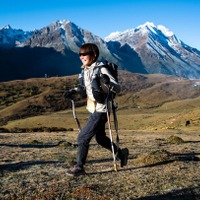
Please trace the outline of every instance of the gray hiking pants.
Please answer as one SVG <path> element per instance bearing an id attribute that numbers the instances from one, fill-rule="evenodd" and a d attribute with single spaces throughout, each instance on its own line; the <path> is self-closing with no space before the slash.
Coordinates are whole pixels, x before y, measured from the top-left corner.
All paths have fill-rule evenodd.
<path id="1" fill-rule="evenodd" d="M 78 137 L 77 142 L 78 142 L 77 161 L 77 165 L 81 167 L 85 164 L 88 153 L 89 148 L 89 144 L 92 138 L 95 136 L 97 143 L 103 147 L 111 151 L 112 151 L 110 138 L 106 136 L 105 129 L 105 125 L 107 121 L 107 114 L 105 113 L 99 112 L 95 112 L 91 114 L 90 114 L 89 118 L 86 124 L 79 134 Z M 117 148 L 116 144 L 113 144 L 115 153 L 117 152 Z M 120 158 L 121 151 L 122 150 L 118 149 L 118 155 Z"/>

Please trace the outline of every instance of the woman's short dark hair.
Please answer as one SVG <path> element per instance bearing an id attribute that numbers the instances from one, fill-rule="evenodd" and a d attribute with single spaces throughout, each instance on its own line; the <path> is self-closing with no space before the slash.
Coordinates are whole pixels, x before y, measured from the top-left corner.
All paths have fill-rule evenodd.
<path id="1" fill-rule="evenodd" d="M 87 44 L 83 44 L 80 48 L 79 53 L 89 53 L 92 57 L 93 55 L 93 60 L 96 61 L 98 59 L 99 55 L 99 50 L 96 44 L 92 43 L 85 43 Z"/>

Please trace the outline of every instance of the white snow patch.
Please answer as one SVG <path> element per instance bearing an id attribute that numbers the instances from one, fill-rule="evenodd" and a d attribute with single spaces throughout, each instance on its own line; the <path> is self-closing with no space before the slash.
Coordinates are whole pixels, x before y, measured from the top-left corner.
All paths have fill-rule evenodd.
<path id="1" fill-rule="evenodd" d="M 158 25 L 157 28 L 157 29 L 161 31 L 165 36 L 170 37 L 174 35 L 174 33 L 162 25 Z"/>

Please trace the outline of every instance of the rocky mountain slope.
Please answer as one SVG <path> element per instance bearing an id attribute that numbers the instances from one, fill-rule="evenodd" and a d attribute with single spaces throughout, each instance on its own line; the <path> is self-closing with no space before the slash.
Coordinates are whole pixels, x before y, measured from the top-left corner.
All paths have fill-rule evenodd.
<path id="1" fill-rule="evenodd" d="M 139 26 L 135 29 L 125 30 L 127 31 L 121 32 L 111 33 L 105 40 L 110 43 L 115 42 L 119 42 L 121 46 L 128 45 L 136 51 L 142 62 L 147 73 L 154 74 L 154 73 L 171 74 L 176 75 L 182 77 L 195 78 L 199 77 L 200 69 L 200 51 L 189 46 L 177 38 L 175 34 L 162 25 L 156 26 L 152 23 L 148 22 Z M 133 69 L 135 67 L 132 65 Z"/>
<path id="2" fill-rule="evenodd" d="M 6 29 L 0 29 L 0 60 L 0 66 L 2 73 L 0 76 L 0 81 L 31 78 L 32 77 L 44 77 L 45 75 L 52 76 L 59 76 L 70 75 L 79 73 L 81 64 L 79 59 L 78 52 L 79 47 L 84 43 L 91 42 L 96 43 L 100 49 L 100 60 L 106 59 L 119 65 L 120 69 L 136 73 L 151 74 L 156 74 L 160 73 L 189 78 L 199 78 L 200 74 L 200 51 L 189 46 L 176 37 L 173 33 L 163 26 L 156 26 L 152 23 L 148 22 L 133 29 L 127 30 L 123 32 L 112 33 L 104 40 L 88 31 L 81 28 L 68 20 L 58 20 L 45 27 L 28 34 L 20 30 L 17 31 L 17 36 L 15 38 L 11 33 L 16 31 L 10 27 Z M 10 40 L 10 46 L 8 44 Z"/>
<path id="3" fill-rule="evenodd" d="M 14 29 L 9 25 L 7 25 L 0 29 L 0 48 L 11 48 L 15 47 L 19 44 L 23 42 L 27 39 L 31 37 L 34 33 L 34 31 L 24 31 L 20 29 Z"/>

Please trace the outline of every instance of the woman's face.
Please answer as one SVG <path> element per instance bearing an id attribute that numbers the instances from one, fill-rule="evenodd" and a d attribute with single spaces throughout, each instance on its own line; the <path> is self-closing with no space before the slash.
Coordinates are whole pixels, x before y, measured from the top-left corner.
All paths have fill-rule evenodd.
<path id="1" fill-rule="evenodd" d="M 79 53 L 80 59 L 82 62 L 84 66 L 90 66 L 93 62 L 94 58 L 93 54 L 92 56 L 90 52 L 86 52 L 84 53 Z"/>

